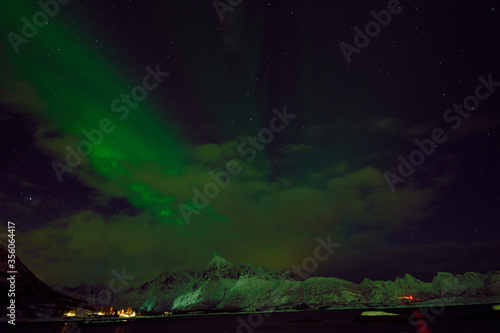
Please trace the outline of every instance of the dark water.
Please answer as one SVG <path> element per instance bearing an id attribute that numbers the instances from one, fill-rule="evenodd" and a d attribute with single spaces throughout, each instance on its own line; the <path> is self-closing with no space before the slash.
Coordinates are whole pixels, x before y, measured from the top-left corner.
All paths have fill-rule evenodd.
<path id="1" fill-rule="evenodd" d="M 481 305 L 479 306 L 449 306 L 443 309 L 436 308 L 434 309 L 420 310 L 422 315 L 428 314 L 428 319 L 421 321 L 389 323 L 362 323 L 350 321 L 360 314 L 363 310 L 328 310 L 273 314 L 212 315 L 183 317 L 169 317 L 130 322 L 124 325 L 101 327 L 87 327 L 64 323 L 57 324 L 53 323 L 23 325 L 19 324 L 15 327 L 16 332 L 64 333 L 93 332 L 116 333 L 163 332 L 233 332 L 237 333 L 298 332 L 330 332 L 349 333 L 390 332 L 399 333 L 403 332 L 414 333 L 471 333 L 493 333 L 500 332 L 500 320 L 463 320 L 451 318 L 460 315 L 486 312 L 490 310 L 490 306 Z M 385 309 L 384 311 L 410 316 L 416 309 Z M 433 314 L 439 314 L 439 319 L 435 319 Z M 3 325 L 0 331 L 5 331 Z"/>

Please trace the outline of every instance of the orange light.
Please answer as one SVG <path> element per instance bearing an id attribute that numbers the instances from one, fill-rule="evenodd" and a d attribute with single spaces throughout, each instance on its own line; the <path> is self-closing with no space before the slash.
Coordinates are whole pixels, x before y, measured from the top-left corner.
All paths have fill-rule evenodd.
<path id="1" fill-rule="evenodd" d="M 398 298 L 401 299 L 406 299 L 413 300 L 414 299 L 413 296 L 402 296 Z"/>

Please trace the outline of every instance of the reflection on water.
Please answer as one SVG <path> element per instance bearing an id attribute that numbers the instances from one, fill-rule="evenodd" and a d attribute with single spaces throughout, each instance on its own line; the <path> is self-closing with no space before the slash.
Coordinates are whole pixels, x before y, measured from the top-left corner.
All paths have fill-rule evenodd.
<path id="1" fill-rule="evenodd" d="M 431 331 L 426 320 L 418 320 L 417 323 L 417 328 L 419 333 L 431 333 Z"/>
<path id="2" fill-rule="evenodd" d="M 78 327 L 77 323 L 73 322 L 66 322 L 63 327 L 61 331 L 61 333 L 79 333 Z"/>
<path id="3" fill-rule="evenodd" d="M 79 327 L 78 323 L 74 322 L 65 322 L 63 326 L 60 331 L 60 333 L 80 333 L 84 330 L 83 329 Z M 126 333 L 125 329 L 122 327 L 114 327 L 111 324 L 107 331 L 109 332 L 116 333 Z M 97 326 L 95 327 L 87 327 L 88 331 L 95 330 Z M 121 322 L 117 322 L 116 325 L 122 325 L 125 323 Z"/>
<path id="4" fill-rule="evenodd" d="M 431 329 L 429 328 L 428 321 L 422 314 L 420 310 L 421 309 L 415 309 L 413 313 L 410 317 L 410 323 L 417 326 L 417 332 L 420 333 L 431 333 Z M 416 319 L 414 322 L 412 319 L 412 317 Z M 428 319 L 432 320 L 432 317 Z"/>

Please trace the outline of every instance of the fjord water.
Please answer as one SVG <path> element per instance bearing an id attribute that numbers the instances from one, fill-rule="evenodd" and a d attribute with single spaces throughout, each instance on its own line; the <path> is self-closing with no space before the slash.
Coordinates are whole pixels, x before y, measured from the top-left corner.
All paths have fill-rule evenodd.
<path id="1" fill-rule="evenodd" d="M 81 333 L 90 332 L 115 333 L 164 332 L 177 332 L 186 333 L 201 332 L 256 333 L 305 332 L 309 333 L 322 332 L 355 333 L 385 333 L 389 332 L 400 333 L 404 332 L 413 333 L 471 333 L 469 332 L 480 333 L 498 332 L 500 325 L 500 320 L 469 320 L 453 319 L 454 316 L 487 312 L 492 308 L 488 305 L 476 305 L 472 306 L 449 306 L 445 308 L 438 320 L 426 321 L 427 327 L 420 329 L 414 322 L 413 326 L 408 321 L 392 323 L 367 323 L 351 322 L 363 311 L 358 309 L 354 310 L 326 310 L 285 313 L 276 313 L 267 317 L 244 314 L 218 315 L 206 315 L 179 317 L 169 317 L 136 321 L 123 325 L 103 327 L 80 327 Z M 15 332 L 63 333 L 78 332 L 78 329 L 71 329 L 65 324 L 46 323 L 44 324 L 16 325 Z M 383 310 L 408 316 L 416 309 L 386 309 Z M 264 318 L 261 325 L 255 325 L 261 318 Z M 242 324 L 249 321 L 254 326 Z"/>

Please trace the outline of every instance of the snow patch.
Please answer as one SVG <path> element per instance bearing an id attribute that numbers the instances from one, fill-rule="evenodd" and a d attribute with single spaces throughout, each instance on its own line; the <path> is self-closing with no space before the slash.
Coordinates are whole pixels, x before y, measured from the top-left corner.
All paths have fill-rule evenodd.
<path id="1" fill-rule="evenodd" d="M 361 316 L 399 316 L 399 314 L 385 312 L 383 311 L 365 311 L 363 312 L 362 312 Z"/>
<path id="2" fill-rule="evenodd" d="M 184 308 L 186 308 L 199 302 L 201 293 L 201 288 L 193 292 L 189 292 L 176 298 L 173 303 L 173 309 Z"/>

